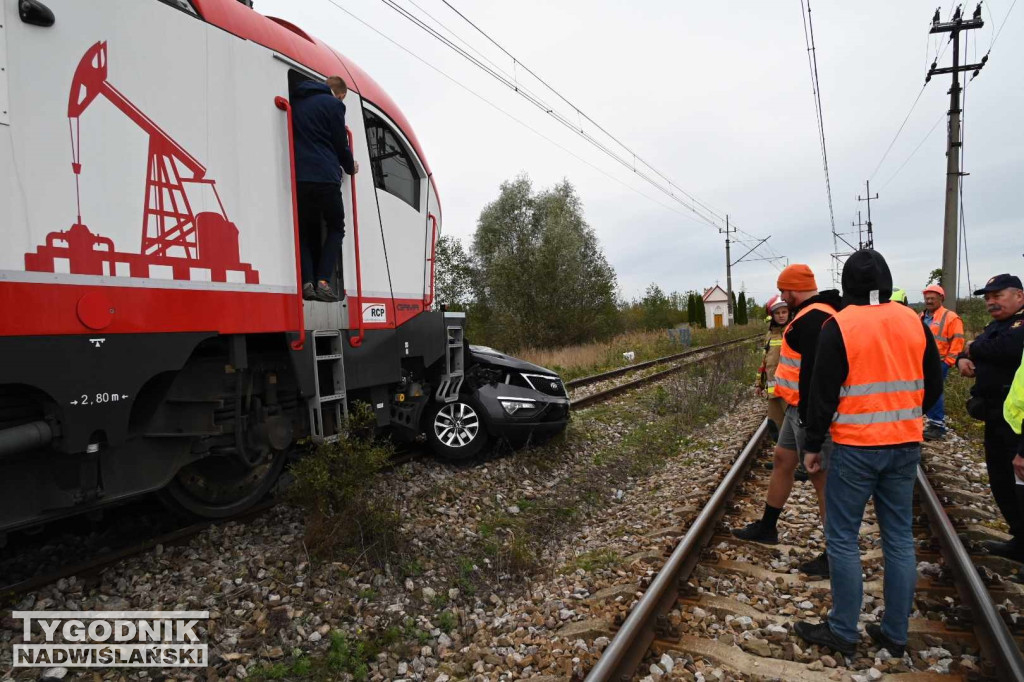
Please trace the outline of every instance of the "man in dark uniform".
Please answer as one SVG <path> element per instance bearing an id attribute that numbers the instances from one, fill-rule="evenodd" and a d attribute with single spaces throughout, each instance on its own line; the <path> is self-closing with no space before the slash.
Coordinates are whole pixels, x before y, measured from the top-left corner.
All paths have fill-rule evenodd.
<path id="1" fill-rule="evenodd" d="M 990 486 L 997 505 L 1007 522 L 1013 538 L 1010 542 L 990 542 L 985 544 L 991 553 L 1024 562 L 1024 511 L 1019 507 L 1016 495 L 1013 462 L 1020 438 L 1003 418 L 1003 406 L 1024 351 L 1024 291 L 1019 277 L 1001 273 L 991 279 L 974 295 L 984 295 L 988 311 L 993 319 L 979 336 L 958 355 L 956 366 L 962 375 L 977 378 L 972 389 L 972 415 L 985 421 L 984 443 Z"/>
<path id="2" fill-rule="evenodd" d="M 345 121 L 346 108 L 343 102 L 348 90 L 345 81 L 340 76 L 330 76 L 325 83 L 309 80 L 301 82 L 291 89 L 296 187 L 300 233 L 301 268 L 303 280 L 303 298 L 332 302 L 345 298 L 344 277 L 339 275 L 339 291 L 335 293 L 330 283 L 339 262 L 344 234 L 344 210 L 341 193 L 342 171 L 353 176 L 359 168 L 348 142 Z M 321 224 L 326 225 L 326 237 L 321 239 Z"/>

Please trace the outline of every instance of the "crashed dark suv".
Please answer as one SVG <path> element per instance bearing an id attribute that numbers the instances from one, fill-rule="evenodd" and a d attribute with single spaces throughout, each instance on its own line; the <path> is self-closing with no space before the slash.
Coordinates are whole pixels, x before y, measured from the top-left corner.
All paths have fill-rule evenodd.
<path id="1" fill-rule="evenodd" d="M 529 442 L 541 442 L 561 432 L 568 423 L 570 402 L 564 383 L 557 374 L 547 369 L 507 355 L 486 346 L 468 345 L 465 377 L 458 400 L 452 403 L 437 405 L 428 417 L 427 438 L 434 452 L 445 459 L 464 459 L 476 455 L 491 441 L 505 440 L 517 447 Z"/>

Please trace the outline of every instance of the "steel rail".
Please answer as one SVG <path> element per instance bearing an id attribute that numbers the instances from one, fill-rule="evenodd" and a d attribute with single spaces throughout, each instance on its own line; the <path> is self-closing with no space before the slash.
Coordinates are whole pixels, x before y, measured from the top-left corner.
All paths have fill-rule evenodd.
<path id="1" fill-rule="evenodd" d="M 696 361 L 718 357 L 732 350 L 731 348 L 718 348 L 718 346 L 707 346 L 695 350 L 689 354 L 712 351 L 706 356 L 689 360 L 660 371 L 587 395 L 571 401 L 571 407 L 578 409 L 602 402 L 610 398 L 647 384 L 655 382 L 665 377 L 678 372 L 690 366 Z M 725 343 L 732 345 L 744 341 L 748 341 L 753 339 L 742 339 Z"/>
<path id="2" fill-rule="evenodd" d="M 586 682 L 618 682 L 623 679 L 631 679 L 655 638 L 655 629 L 658 617 L 669 612 L 674 606 L 678 597 L 680 584 L 688 578 L 699 560 L 701 550 L 711 538 L 735 489 L 754 460 L 767 431 L 768 420 L 764 419 L 757 428 L 718 487 L 639 601 L 635 604 L 626 620 L 586 678 Z"/>
<path id="3" fill-rule="evenodd" d="M 7 598 L 39 589 L 63 578 L 94 573 L 121 560 L 147 552 L 159 544 L 168 545 L 177 544 L 198 535 L 209 528 L 229 522 L 248 520 L 254 518 L 275 507 L 279 500 L 267 499 L 237 514 L 222 518 L 207 519 L 165 532 L 142 541 L 111 550 L 92 558 L 58 567 L 47 573 L 31 577 L 16 583 L 0 586 L 0 603 Z"/>
<path id="4" fill-rule="evenodd" d="M 762 333 L 708 345 L 687 350 L 680 353 L 642 362 L 590 376 L 578 378 L 564 383 L 567 389 L 573 389 L 578 388 L 605 380 L 617 377 L 633 371 L 637 371 L 676 360 L 698 353 L 763 337 Z"/>
<path id="5" fill-rule="evenodd" d="M 1024 658 L 1005 622 L 1001 617 L 988 591 L 933 488 L 927 478 L 923 468 L 918 466 L 917 481 L 919 501 L 927 516 L 935 536 L 939 542 L 943 556 L 953 573 L 958 593 L 971 610 L 974 630 L 985 656 L 995 665 L 999 679 L 1009 682 L 1018 682 L 1024 679 Z"/>

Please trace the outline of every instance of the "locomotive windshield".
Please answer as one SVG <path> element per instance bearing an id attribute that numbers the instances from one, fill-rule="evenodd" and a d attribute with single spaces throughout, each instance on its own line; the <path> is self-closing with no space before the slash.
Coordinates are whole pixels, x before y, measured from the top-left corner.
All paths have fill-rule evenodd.
<path id="1" fill-rule="evenodd" d="M 379 116 L 364 108 L 364 115 L 372 175 L 375 186 L 401 199 L 418 211 L 420 207 L 421 179 L 410 153 L 391 127 Z"/>

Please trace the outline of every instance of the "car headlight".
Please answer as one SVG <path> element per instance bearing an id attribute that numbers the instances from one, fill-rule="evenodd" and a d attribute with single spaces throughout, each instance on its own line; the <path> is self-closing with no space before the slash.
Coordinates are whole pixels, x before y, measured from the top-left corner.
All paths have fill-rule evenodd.
<path id="1" fill-rule="evenodd" d="M 509 415 L 513 415 L 521 411 L 527 412 L 534 409 L 536 406 L 536 402 L 518 399 L 504 398 L 499 400 L 503 408 Z"/>

